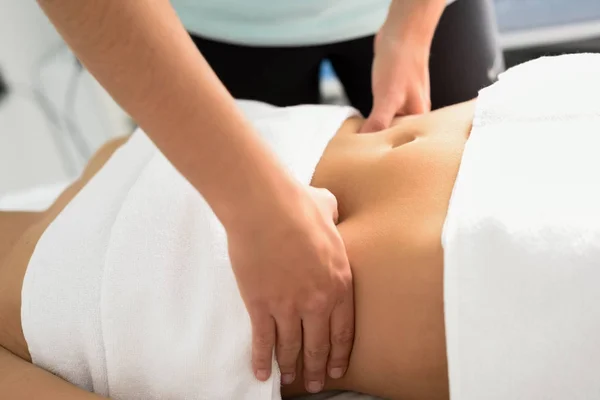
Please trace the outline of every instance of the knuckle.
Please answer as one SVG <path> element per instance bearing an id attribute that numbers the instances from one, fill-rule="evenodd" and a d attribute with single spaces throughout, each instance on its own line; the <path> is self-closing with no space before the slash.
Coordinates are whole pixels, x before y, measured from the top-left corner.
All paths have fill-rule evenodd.
<path id="1" fill-rule="evenodd" d="M 254 343 L 255 347 L 259 350 L 269 350 L 273 348 L 273 341 L 271 337 L 267 335 L 259 335 L 255 337 Z"/>
<path id="2" fill-rule="evenodd" d="M 337 199 L 334 194 L 330 191 L 326 189 L 322 189 L 322 192 L 321 192 L 325 200 L 332 206 L 333 206 L 337 207 Z"/>
<path id="3" fill-rule="evenodd" d="M 347 257 L 345 257 L 345 247 L 342 242 L 339 247 L 342 253 L 336 257 L 334 265 L 334 270 L 336 275 L 336 280 L 343 282 L 352 281 L 352 275 L 350 265 Z"/>
<path id="4" fill-rule="evenodd" d="M 369 131 L 373 132 L 383 130 L 384 128 L 384 123 L 382 117 L 377 116 L 379 117 L 373 117 L 368 123 L 368 127 Z"/>
<path id="5" fill-rule="evenodd" d="M 333 290 L 332 294 L 334 297 L 334 302 L 336 306 L 344 301 L 348 292 L 353 290 L 353 281 L 351 273 L 344 270 L 336 270 L 335 273 L 335 277 L 333 283 Z"/>
<path id="6" fill-rule="evenodd" d="M 345 293 L 353 288 L 353 277 L 351 271 L 347 270 L 349 271 L 342 271 L 340 274 L 340 284 L 342 293 Z"/>
<path id="7" fill-rule="evenodd" d="M 378 120 L 373 123 L 371 127 L 373 131 L 380 131 L 385 129 L 385 126 L 383 122 Z"/>
<path id="8" fill-rule="evenodd" d="M 288 354 L 291 353 L 299 353 L 299 352 L 301 348 L 301 343 L 299 342 L 291 342 L 289 343 L 278 343 L 277 348 L 279 352 Z"/>
<path id="9" fill-rule="evenodd" d="M 297 311 L 296 307 L 294 303 L 290 302 L 281 301 L 279 304 L 280 304 L 278 308 L 277 315 L 280 316 L 285 319 L 289 320 L 293 319 L 297 317 Z"/>
<path id="10" fill-rule="evenodd" d="M 345 328 L 337 332 L 332 335 L 332 343 L 335 345 L 343 346 L 347 346 L 352 344 L 354 340 L 354 333 L 353 329 L 349 328 Z"/>
<path id="11" fill-rule="evenodd" d="M 332 248 L 334 252 L 332 255 L 332 261 L 339 265 L 343 263 L 347 259 L 346 248 L 345 244 L 342 238 L 337 230 L 333 230 L 330 237 Z"/>
<path id="12" fill-rule="evenodd" d="M 253 298 L 246 300 L 247 308 L 249 312 L 251 319 L 259 318 L 263 316 L 267 308 L 267 304 L 265 303 L 264 299 L 260 298 Z"/>
<path id="13" fill-rule="evenodd" d="M 320 295 L 315 295 L 307 302 L 306 307 L 306 311 L 311 314 L 322 315 L 327 313 L 330 307 L 329 302 L 327 296 L 323 294 L 318 294 Z"/>
<path id="14" fill-rule="evenodd" d="M 326 235 L 314 236 L 312 246 L 314 250 L 315 254 L 320 265 L 328 265 L 331 255 L 331 246 L 328 240 Z"/>
<path id="15" fill-rule="evenodd" d="M 330 351 L 330 344 L 324 344 L 322 345 L 304 349 L 304 355 L 308 362 L 312 365 L 311 361 L 319 362 L 327 359 Z"/>

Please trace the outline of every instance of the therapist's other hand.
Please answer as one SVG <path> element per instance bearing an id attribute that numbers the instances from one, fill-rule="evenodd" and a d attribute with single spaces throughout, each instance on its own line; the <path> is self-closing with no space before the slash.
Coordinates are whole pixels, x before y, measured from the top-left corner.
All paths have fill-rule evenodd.
<path id="1" fill-rule="evenodd" d="M 415 40 L 405 40 L 400 36 L 386 32 L 385 27 L 380 30 L 375 39 L 375 54 L 372 71 L 373 108 L 368 118 L 361 128 L 360 133 L 368 133 L 387 129 L 395 116 L 418 114 L 427 112 L 431 110 L 430 95 L 429 62 L 429 46 Z"/>
<path id="2" fill-rule="evenodd" d="M 268 379 L 271 373 L 273 348 L 282 374 L 282 382 L 289 385 L 296 377 L 297 360 L 302 349 L 305 387 L 310 393 L 323 390 L 326 377 L 339 378 L 346 373 L 354 338 L 354 309 L 352 275 L 344 243 L 335 225 L 338 217 L 336 198 L 326 189 L 298 187 L 293 195 L 271 209 L 257 212 L 253 223 L 228 230 L 229 253 L 240 291 L 249 313 L 253 330 L 252 362 L 255 375 L 261 381 Z"/>

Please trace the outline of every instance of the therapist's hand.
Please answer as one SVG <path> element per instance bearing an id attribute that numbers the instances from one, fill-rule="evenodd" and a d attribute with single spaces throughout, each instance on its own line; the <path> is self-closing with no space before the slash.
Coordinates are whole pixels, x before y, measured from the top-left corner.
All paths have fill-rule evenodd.
<path id="1" fill-rule="evenodd" d="M 322 390 L 326 377 L 339 378 L 346 372 L 354 338 L 354 310 L 352 276 L 343 241 L 335 225 L 337 221 L 337 201 L 329 191 L 322 189 L 298 187 L 282 202 L 273 203 L 271 209 L 259 210 L 250 220 L 228 229 L 229 253 L 240 291 L 250 315 L 253 331 L 252 365 L 258 380 L 267 380 L 271 373 L 273 348 L 282 374 L 282 382 L 287 385 L 295 379 L 298 356 L 303 356 L 305 389 L 313 393 Z"/>
<path id="2" fill-rule="evenodd" d="M 372 71 L 373 108 L 368 118 L 361 129 L 362 133 L 376 132 L 388 128 L 395 116 L 418 114 L 429 112 L 431 107 L 430 98 L 429 61 L 429 45 L 420 41 L 407 39 L 395 34 L 387 33 L 384 26 L 376 36 L 375 43 L 375 54 Z"/>

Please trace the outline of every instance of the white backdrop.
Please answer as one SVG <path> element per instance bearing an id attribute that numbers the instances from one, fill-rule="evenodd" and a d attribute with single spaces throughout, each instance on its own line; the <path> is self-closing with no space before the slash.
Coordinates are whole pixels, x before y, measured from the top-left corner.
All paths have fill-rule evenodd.
<path id="1" fill-rule="evenodd" d="M 27 188 L 37 184 L 52 183 L 71 178 L 81 169 L 85 161 L 79 154 L 70 139 L 64 115 L 69 114 L 72 125 L 81 135 L 89 151 L 93 151 L 109 137 L 127 132 L 129 128 L 127 118 L 89 74 L 85 73 L 75 79 L 76 65 L 74 57 L 65 47 L 61 47 L 61 39 L 34 1 L 10 0 L 0 0 L 0 69 L 12 92 L 0 104 L 0 193 Z M 52 128 L 32 90 L 37 80 L 39 92 L 46 97 L 50 108 L 58 117 L 59 123 L 57 128 Z M 73 106 L 69 113 L 65 100 L 71 81 L 77 89 L 70 92 Z M 52 52 L 41 66 L 40 59 Z"/>

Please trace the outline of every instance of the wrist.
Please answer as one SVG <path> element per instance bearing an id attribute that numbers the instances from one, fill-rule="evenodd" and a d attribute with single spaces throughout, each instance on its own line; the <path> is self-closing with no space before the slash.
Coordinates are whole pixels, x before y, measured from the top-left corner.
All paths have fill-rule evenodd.
<path id="1" fill-rule="evenodd" d="M 446 0 L 393 0 L 390 6 L 387 18 L 380 31 L 380 35 L 385 37 L 388 40 L 393 40 L 400 43 L 429 50 L 439 20 L 445 8 Z"/>
<path id="2" fill-rule="evenodd" d="M 421 40 L 415 40 L 411 37 L 391 33 L 382 28 L 376 37 L 375 48 L 375 54 L 392 60 L 394 68 L 401 69 L 413 66 L 427 66 L 429 62 L 430 51 L 430 47 L 429 43 L 425 43 Z"/>
<path id="3" fill-rule="evenodd" d="M 292 213 L 296 199 L 300 198 L 303 193 L 303 187 L 282 168 L 275 168 L 267 179 L 259 180 L 245 193 L 240 193 L 234 197 L 232 202 L 226 204 L 216 213 L 228 233 L 235 232 L 242 232 L 251 234 L 254 230 L 263 228 L 270 221 L 279 221 Z"/>

